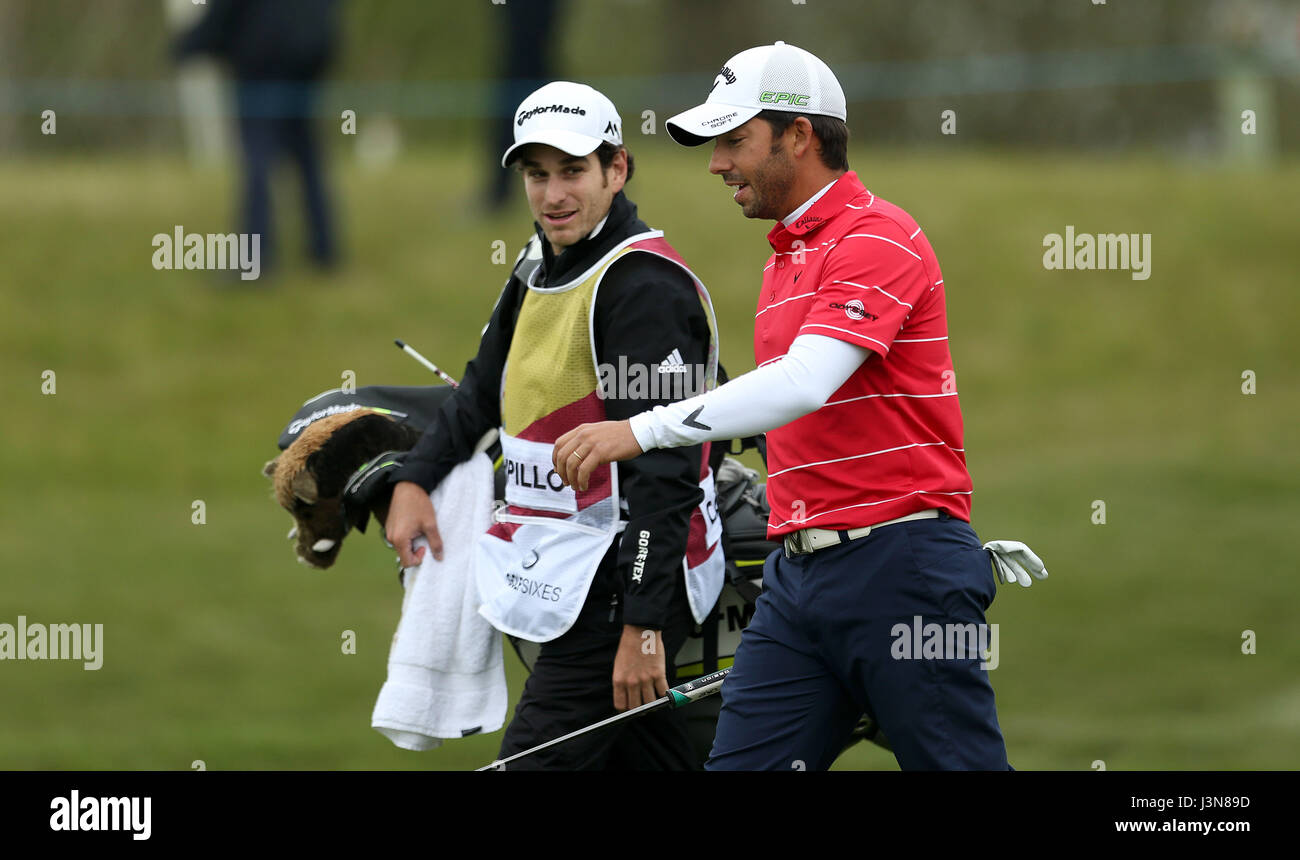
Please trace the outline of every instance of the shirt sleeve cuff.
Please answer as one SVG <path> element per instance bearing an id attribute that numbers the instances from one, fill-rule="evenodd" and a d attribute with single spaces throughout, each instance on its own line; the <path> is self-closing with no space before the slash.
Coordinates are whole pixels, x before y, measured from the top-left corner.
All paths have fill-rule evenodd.
<path id="1" fill-rule="evenodd" d="M 653 411 L 646 411 L 635 415 L 628 419 L 630 427 L 643 453 L 659 447 L 655 430 L 655 426 L 659 422 Z"/>

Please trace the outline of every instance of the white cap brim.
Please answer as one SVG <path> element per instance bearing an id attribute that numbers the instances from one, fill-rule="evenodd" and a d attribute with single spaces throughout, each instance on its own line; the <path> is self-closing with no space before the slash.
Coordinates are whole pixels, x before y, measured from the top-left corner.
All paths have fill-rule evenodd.
<path id="1" fill-rule="evenodd" d="M 676 115 L 667 120 L 665 124 L 669 134 L 677 143 L 687 146 L 696 146 L 706 143 L 719 135 L 724 134 L 746 123 L 761 112 L 761 108 L 747 107 L 717 103 L 705 103 Z"/>
<path id="2" fill-rule="evenodd" d="M 567 130 L 547 129 L 516 141 L 504 154 L 501 161 L 502 167 L 508 167 L 513 160 L 518 157 L 522 148 L 534 143 L 552 146 L 572 156 L 583 157 L 595 151 L 603 141 L 603 139 Z"/>

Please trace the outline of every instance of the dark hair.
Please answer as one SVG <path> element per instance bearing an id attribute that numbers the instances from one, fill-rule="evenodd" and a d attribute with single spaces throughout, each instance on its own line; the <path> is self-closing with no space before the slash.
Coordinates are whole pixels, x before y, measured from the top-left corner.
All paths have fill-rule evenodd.
<path id="1" fill-rule="evenodd" d="M 799 116 L 807 117 L 820 144 L 820 158 L 823 165 L 832 170 L 848 170 L 847 151 L 849 132 L 846 124 L 837 118 L 824 115 L 770 110 L 763 110 L 757 116 L 767 121 L 771 129 L 773 138 L 781 136 L 794 122 Z"/>
<path id="2" fill-rule="evenodd" d="M 621 150 L 626 153 L 627 169 L 626 181 L 630 181 L 634 172 L 634 162 L 632 154 L 625 147 L 606 142 L 602 142 L 596 151 L 602 170 L 607 171 L 611 166 L 616 153 Z"/>

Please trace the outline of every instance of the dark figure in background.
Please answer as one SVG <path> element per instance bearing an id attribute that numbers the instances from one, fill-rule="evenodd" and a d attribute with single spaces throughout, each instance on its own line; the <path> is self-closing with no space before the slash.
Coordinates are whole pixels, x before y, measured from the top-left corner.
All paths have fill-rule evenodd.
<path id="1" fill-rule="evenodd" d="M 493 111 L 495 125 L 493 145 L 487 152 L 496 153 L 507 150 L 514 143 L 514 110 L 528 95 L 553 78 L 549 53 L 560 4 L 559 0 L 529 0 L 525 2 L 508 3 L 502 8 L 505 32 L 502 41 L 505 59 Z M 498 211 L 506 202 L 518 182 L 511 172 L 501 170 L 494 157 L 485 202 L 488 211 Z"/>
<path id="2" fill-rule="evenodd" d="M 270 215 L 269 182 L 272 165 L 283 150 L 292 158 L 301 173 L 309 237 L 309 255 L 315 264 L 327 268 L 336 261 L 337 251 L 332 219 L 322 177 L 320 152 L 311 125 L 321 78 L 334 54 L 338 41 L 337 0 L 209 0 L 207 14 L 175 43 L 173 54 L 178 61 L 196 54 L 210 54 L 230 64 L 235 80 L 240 142 L 244 157 L 243 230 L 250 234 L 260 234 L 262 269 L 272 266 L 275 255 Z"/>

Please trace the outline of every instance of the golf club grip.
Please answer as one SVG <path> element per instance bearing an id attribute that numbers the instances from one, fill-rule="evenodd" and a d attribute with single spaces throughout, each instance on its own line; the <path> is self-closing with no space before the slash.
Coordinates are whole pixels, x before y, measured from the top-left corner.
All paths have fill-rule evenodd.
<path id="1" fill-rule="evenodd" d="M 689 682 L 670 688 L 667 695 L 671 702 L 671 707 L 675 709 L 719 692 L 723 681 L 732 668 L 731 667 L 701 677 Z"/>

